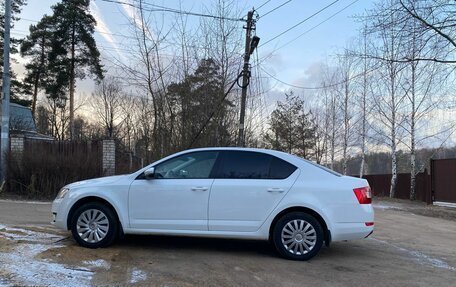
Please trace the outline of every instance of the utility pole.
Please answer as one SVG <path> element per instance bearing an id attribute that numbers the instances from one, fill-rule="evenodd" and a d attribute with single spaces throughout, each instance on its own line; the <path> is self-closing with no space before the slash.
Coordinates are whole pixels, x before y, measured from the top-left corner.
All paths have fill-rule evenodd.
<path id="1" fill-rule="evenodd" d="M 4 34 L 3 71 L 3 75 L 2 79 L 3 83 L 2 88 L 2 96 L 3 94 L 2 103 L 1 123 L 1 127 L 0 166 L 0 181 L 2 185 L 6 178 L 7 170 L 7 154 L 9 151 L 9 129 L 10 107 L 10 83 L 11 79 L 10 64 L 10 37 L 11 15 L 11 0 L 5 0 L 5 21 Z"/>
<path id="2" fill-rule="evenodd" d="M 247 89 L 250 79 L 250 68 L 249 64 L 250 56 L 253 51 L 251 48 L 251 43 L 252 41 L 251 36 L 252 32 L 255 28 L 255 21 L 253 18 L 254 11 L 253 9 L 247 13 L 247 23 L 245 27 L 246 31 L 245 51 L 244 58 L 244 62 L 242 74 L 243 77 L 242 82 L 241 106 L 240 109 L 239 132 L 238 137 L 238 146 L 242 147 L 245 146 L 245 133 L 244 135 L 245 127 L 244 128 L 245 117 L 246 103 Z"/>

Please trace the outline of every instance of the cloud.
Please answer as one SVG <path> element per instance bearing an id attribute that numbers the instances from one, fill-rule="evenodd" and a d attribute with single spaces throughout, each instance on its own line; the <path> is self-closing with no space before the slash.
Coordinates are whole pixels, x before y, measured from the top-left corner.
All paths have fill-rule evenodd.
<path id="1" fill-rule="evenodd" d="M 139 15 L 137 13 L 137 8 L 133 7 L 133 5 L 132 1 L 126 1 L 125 3 L 121 3 L 121 6 L 124 11 L 126 15 L 134 24 L 138 29 L 143 30 L 143 25 Z M 151 36 L 152 34 L 146 24 L 144 27 L 144 30 L 147 30 L 146 37 L 150 39 L 148 40 L 153 40 Z"/>
<path id="2" fill-rule="evenodd" d="M 125 55 L 120 48 L 107 24 L 104 20 L 96 3 L 92 1 L 93 2 L 90 2 L 92 16 L 94 17 L 97 23 L 95 29 L 112 47 L 120 57 L 124 60 L 126 59 Z"/>

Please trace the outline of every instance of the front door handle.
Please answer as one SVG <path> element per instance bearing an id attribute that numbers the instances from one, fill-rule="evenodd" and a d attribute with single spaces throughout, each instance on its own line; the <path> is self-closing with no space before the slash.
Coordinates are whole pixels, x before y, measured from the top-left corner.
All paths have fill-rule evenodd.
<path id="1" fill-rule="evenodd" d="M 268 188 L 267 191 L 273 193 L 271 192 L 276 192 L 280 193 L 284 192 L 284 189 L 280 188 Z"/>
<path id="2" fill-rule="evenodd" d="M 206 187 L 192 187 L 191 190 L 194 191 L 206 191 L 209 189 Z"/>

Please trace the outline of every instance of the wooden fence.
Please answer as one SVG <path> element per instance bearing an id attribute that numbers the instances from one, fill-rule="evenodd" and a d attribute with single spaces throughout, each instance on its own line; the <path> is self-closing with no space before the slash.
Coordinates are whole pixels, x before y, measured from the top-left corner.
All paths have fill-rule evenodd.
<path id="1" fill-rule="evenodd" d="M 116 146 L 114 140 L 86 141 L 76 141 L 36 140 L 19 137 L 11 137 L 11 150 L 8 157 L 7 192 L 21 197 L 50 199 L 54 197 L 60 188 L 69 183 L 109 175 L 130 173 L 142 167 L 142 159 L 122 152 L 116 152 Z"/>
<path id="2" fill-rule="evenodd" d="M 389 196 L 390 192 L 391 180 L 392 174 L 377 174 L 375 175 L 365 175 L 363 178 L 367 179 L 374 195 L 375 196 Z M 416 179 L 416 198 L 429 204 L 432 203 L 431 190 L 431 179 L 429 175 L 426 170 L 422 173 L 417 174 Z M 396 187 L 395 198 L 404 199 L 410 199 L 410 191 L 411 177 L 409 173 L 401 173 L 398 174 Z"/>
<path id="3" fill-rule="evenodd" d="M 456 159 L 433 159 L 430 164 L 431 170 L 429 175 L 426 170 L 422 173 L 419 173 L 416 178 L 416 198 L 429 204 L 435 203 L 452 205 L 453 207 L 456 203 Z M 367 179 L 375 196 L 389 196 L 389 193 L 391 181 L 391 174 L 379 174 L 377 175 L 365 175 L 364 178 Z M 409 199 L 410 195 L 410 174 L 406 173 L 398 174 L 395 198 Z"/>

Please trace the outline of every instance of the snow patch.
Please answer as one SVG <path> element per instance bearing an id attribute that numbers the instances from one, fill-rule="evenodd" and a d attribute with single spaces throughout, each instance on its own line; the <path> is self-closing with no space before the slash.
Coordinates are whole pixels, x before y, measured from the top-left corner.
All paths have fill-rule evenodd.
<path id="1" fill-rule="evenodd" d="M 90 270 L 82 268 L 68 268 L 61 264 L 42 261 L 34 258 L 39 254 L 49 249 L 49 247 L 39 244 L 22 244 L 12 251 L 7 253 L 0 253 L 0 260 L 2 263 L 2 269 L 11 275 L 11 279 L 15 284 L 24 285 L 61 286 L 89 286 L 92 277 L 92 273 Z"/>
<path id="2" fill-rule="evenodd" d="M 65 237 L 25 229 L 8 227 L 4 225 L 0 225 L 0 236 L 12 241 L 16 241 L 21 240 L 20 244 L 15 245 L 13 250 L 4 251 L 0 250 L 1 273 L 8 274 L 8 284 L 10 280 L 13 286 L 19 285 L 48 286 L 89 286 L 92 278 L 92 270 L 82 267 L 71 268 L 62 264 L 50 262 L 47 260 L 41 260 L 36 258 L 39 254 L 46 251 L 51 248 L 64 246 L 53 244 L 57 240 L 62 239 Z M 0 285 L 4 285 L 1 280 Z"/>
<path id="3" fill-rule="evenodd" d="M 380 209 L 384 210 L 391 209 L 402 210 L 404 209 L 399 206 L 395 205 L 381 204 L 375 204 L 377 203 L 372 204 L 372 206 L 377 209 Z"/>
<path id="4" fill-rule="evenodd" d="M 456 271 L 456 267 L 451 266 L 443 260 L 429 256 L 425 254 L 418 251 L 410 250 L 399 246 L 382 240 L 376 239 L 371 237 L 370 239 L 380 243 L 385 244 L 394 248 L 404 253 L 411 255 L 414 260 L 415 261 L 422 265 L 430 265 L 430 266 L 449 270 L 454 271 Z"/>
<path id="5" fill-rule="evenodd" d="M 107 270 L 109 270 L 111 266 L 108 262 L 102 259 L 99 259 L 95 260 L 85 261 L 81 262 L 85 265 L 86 265 L 97 268 L 101 268 Z"/>
<path id="6" fill-rule="evenodd" d="M 147 278 L 147 274 L 143 271 L 139 269 L 135 268 L 133 268 L 131 274 L 131 278 L 129 282 L 131 284 L 137 283 L 141 281 L 145 281 Z"/>
<path id="7" fill-rule="evenodd" d="M 63 239 L 64 237 L 47 233 L 29 230 L 24 228 L 10 227 L 5 226 L 0 224 L 0 236 L 10 240 L 24 240 L 29 241 L 35 243 L 49 243 L 56 240 Z"/>

